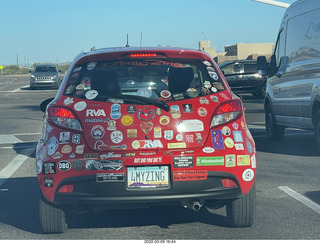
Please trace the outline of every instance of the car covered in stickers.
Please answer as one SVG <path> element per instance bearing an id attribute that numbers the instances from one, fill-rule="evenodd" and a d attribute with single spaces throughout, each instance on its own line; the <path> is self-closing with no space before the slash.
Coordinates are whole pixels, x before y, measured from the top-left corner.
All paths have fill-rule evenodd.
<path id="1" fill-rule="evenodd" d="M 201 50 L 174 48 L 142 48 L 126 47 L 94 50 L 77 56 L 70 67 L 55 98 L 44 101 L 40 106 L 45 113 L 43 129 L 36 151 L 36 165 L 38 181 L 41 189 L 40 206 L 40 218 L 44 233 L 59 233 L 66 229 L 65 213 L 71 209 L 83 209 L 147 207 L 157 205 L 179 205 L 198 212 L 202 206 L 212 209 L 226 206 L 227 214 L 231 225 L 237 227 L 247 227 L 253 224 L 255 209 L 255 179 L 256 163 L 255 144 L 246 123 L 244 111 L 241 99 L 233 94 L 221 72 L 210 56 Z"/>

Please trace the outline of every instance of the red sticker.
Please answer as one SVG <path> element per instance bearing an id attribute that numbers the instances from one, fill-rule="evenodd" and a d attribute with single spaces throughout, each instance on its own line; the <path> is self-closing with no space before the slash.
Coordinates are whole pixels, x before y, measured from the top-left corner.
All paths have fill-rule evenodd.
<path id="1" fill-rule="evenodd" d="M 191 171 L 179 171 L 173 172 L 173 180 L 176 181 L 184 181 L 201 180 L 206 180 L 207 178 L 207 171 L 205 170 L 198 170 L 194 171 L 189 170 Z"/>

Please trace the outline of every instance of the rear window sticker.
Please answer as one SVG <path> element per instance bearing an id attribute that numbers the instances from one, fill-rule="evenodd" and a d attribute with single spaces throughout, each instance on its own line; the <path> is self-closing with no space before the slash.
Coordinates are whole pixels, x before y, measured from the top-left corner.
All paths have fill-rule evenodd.
<path id="1" fill-rule="evenodd" d="M 211 133 L 213 145 L 214 149 L 218 150 L 225 149 L 224 145 L 223 140 L 222 134 L 220 130 L 212 130 Z"/>
<path id="2" fill-rule="evenodd" d="M 77 145 L 76 148 L 76 153 L 79 154 L 83 154 L 85 145 Z"/>
<path id="3" fill-rule="evenodd" d="M 64 100 L 64 105 L 66 105 L 67 106 L 72 104 L 73 102 L 73 98 L 69 97 Z"/>
<path id="4" fill-rule="evenodd" d="M 210 71 L 208 72 L 210 76 L 213 80 L 217 81 L 219 78 L 216 72 L 215 72 Z"/>
<path id="5" fill-rule="evenodd" d="M 198 97 L 200 93 L 197 89 L 193 88 L 189 88 L 186 90 L 186 94 L 190 97 L 195 98 L 193 97 Z"/>
<path id="6" fill-rule="evenodd" d="M 174 105 L 170 106 L 170 107 L 172 118 L 180 118 L 181 116 L 179 105 Z"/>
<path id="7" fill-rule="evenodd" d="M 111 106 L 111 110 L 110 117 L 113 119 L 119 119 L 121 116 L 121 108 L 120 104 L 112 104 Z"/>
<path id="8" fill-rule="evenodd" d="M 135 85 L 135 81 L 133 80 L 128 80 L 126 83 L 127 86 L 131 88 L 132 87 Z"/>
<path id="9" fill-rule="evenodd" d="M 75 72 L 81 71 L 82 67 L 80 65 L 79 67 L 75 67 L 73 70 L 73 74 Z"/>
<path id="10" fill-rule="evenodd" d="M 150 98 L 152 95 L 152 91 L 150 89 L 146 88 L 142 88 L 137 91 L 137 96 L 140 96 Z"/>
<path id="11" fill-rule="evenodd" d="M 97 150 L 103 151 L 107 149 L 108 147 L 109 146 L 105 144 L 102 140 L 97 140 L 99 141 L 96 141 L 94 145 L 94 149 Z M 85 157 L 86 159 L 86 155 L 85 153 Z"/>
<path id="12" fill-rule="evenodd" d="M 91 62 L 87 64 L 87 70 L 93 70 L 96 66 L 97 62 Z"/>
<path id="13" fill-rule="evenodd" d="M 81 91 L 84 90 L 85 86 L 85 85 L 86 84 L 82 83 L 78 85 L 77 84 L 76 89 L 77 91 Z"/>
<path id="14" fill-rule="evenodd" d="M 149 121 L 153 119 L 155 115 L 155 113 L 153 109 L 149 108 L 143 108 L 138 111 L 138 118 L 143 121 Z"/>
<path id="15" fill-rule="evenodd" d="M 105 132 L 104 128 L 100 125 L 98 125 L 94 126 L 91 130 L 91 136 L 95 139 L 100 139 L 104 136 Z"/>
<path id="16" fill-rule="evenodd" d="M 70 137 L 70 132 L 60 132 L 59 137 L 59 144 L 64 144 L 69 143 Z"/>
<path id="17" fill-rule="evenodd" d="M 211 90 L 214 94 L 215 93 L 218 91 L 217 88 L 213 87 L 212 86 Z"/>
<path id="18" fill-rule="evenodd" d="M 68 86 L 65 92 L 65 94 L 70 94 L 75 90 L 76 86 L 72 84 Z"/>
<path id="19" fill-rule="evenodd" d="M 170 91 L 166 90 L 163 90 L 163 92 L 162 90 L 160 94 L 162 98 L 167 98 L 171 97 L 171 95 Z"/>
<path id="20" fill-rule="evenodd" d="M 168 116 L 161 116 L 159 120 L 159 123 L 162 125 L 168 125 L 170 122 L 170 120 Z"/>
<path id="21" fill-rule="evenodd" d="M 182 100 L 184 99 L 184 97 L 183 93 L 175 93 L 177 94 L 173 94 L 173 97 L 175 101 Z"/>
<path id="22" fill-rule="evenodd" d="M 152 131 L 153 127 L 153 123 L 151 122 L 141 122 L 140 125 L 141 130 L 146 134 L 148 134 Z"/>
<path id="23" fill-rule="evenodd" d="M 234 167 L 236 166 L 236 162 L 235 155 L 233 154 L 231 155 L 225 155 L 225 167 Z"/>
<path id="24" fill-rule="evenodd" d="M 198 115 L 202 117 L 205 117 L 207 114 L 207 109 L 203 107 L 200 107 L 198 110 Z"/>
<path id="25" fill-rule="evenodd" d="M 222 84 L 218 82 L 214 82 L 213 85 L 214 87 L 221 91 L 224 90 L 225 90 Z"/>
<path id="26" fill-rule="evenodd" d="M 231 138 L 227 137 L 229 138 L 225 138 L 224 143 L 225 144 L 227 148 L 233 148 L 234 146 L 234 142 Z"/>
<path id="27" fill-rule="evenodd" d="M 74 109 L 79 112 L 84 110 L 87 106 L 86 102 L 84 101 L 79 101 L 81 102 L 76 102 L 78 103 L 74 104 Z"/>
<path id="28" fill-rule="evenodd" d="M 211 66 L 211 63 L 210 62 L 205 60 L 206 61 L 202 61 L 203 64 L 207 66 Z"/>
<path id="29" fill-rule="evenodd" d="M 130 114 L 134 114 L 136 111 L 136 107 L 133 105 L 129 105 L 127 108 L 127 112 Z"/>
<path id="30" fill-rule="evenodd" d="M 51 155 L 49 156 L 53 155 L 56 151 L 58 147 L 59 143 L 58 139 L 54 136 L 52 136 L 49 140 L 47 144 L 47 151 L 48 155 Z"/>
<path id="31" fill-rule="evenodd" d="M 240 131 L 233 131 L 233 135 L 235 143 L 236 142 L 243 142 L 242 132 Z"/>
<path id="32" fill-rule="evenodd" d="M 204 83 L 204 87 L 208 89 L 211 88 L 211 85 L 210 81 L 205 81 Z"/>
<path id="33" fill-rule="evenodd" d="M 204 130 L 204 125 L 202 121 L 200 120 L 194 119 L 196 120 L 183 120 L 178 122 L 177 128 L 178 132 L 199 132 Z"/>
<path id="34" fill-rule="evenodd" d="M 210 93 L 209 89 L 205 88 L 206 87 L 202 87 L 201 90 L 204 95 L 209 95 Z"/>
<path id="35" fill-rule="evenodd" d="M 129 126 L 133 123 L 133 119 L 130 115 L 126 115 L 121 118 L 121 123 L 125 126 Z"/>
<path id="36" fill-rule="evenodd" d="M 136 138 L 137 136 L 137 129 L 127 129 L 127 138 Z"/>
<path id="37" fill-rule="evenodd" d="M 91 100 L 95 99 L 98 95 L 98 91 L 94 90 L 90 90 L 85 93 L 85 97 L 89 100 Z"/>
<path id="38" fill-rule="evenodd" d="M 173 130 L 165 130 L 164 133 L 164 138 L 167 140 L 172 140 L 173 138 Z"/>
<path id="39" fill-rule="evenodd" d="M 183 112 L 186 113 L 192 113 L 193 111 L 192 104 L 184 104 L 182 105 L 183 109 Z"/>
<path id="40" fill-rule="evenodd" d="M 70 154 L 72 151 L 72 147 L 69 145 L 64 145 L 61 150 L 61 153 L 64 154 Z"/>
<path id="41" fill-rule="evenodd" d="M 154 130 L 154 138 L 162 138 L 162 128 L 160 127 L 155 127 Z"/>
<path id="42" fill-rule="evenodd" d="M 109 98 L 111 99 L 107 99 L 106 102 L 111 103 L 119 103 L 123 104 L 124 103 L 123 99 L 119 99 Z"/>
<path id="43" fill-rule="evenodd" d="M 118 144 L 123 141 L 123 133 L 121 131 L 117 130 L 113 131 L 112 131 L 110 135 L 110 138 L 113 143 Z"/>

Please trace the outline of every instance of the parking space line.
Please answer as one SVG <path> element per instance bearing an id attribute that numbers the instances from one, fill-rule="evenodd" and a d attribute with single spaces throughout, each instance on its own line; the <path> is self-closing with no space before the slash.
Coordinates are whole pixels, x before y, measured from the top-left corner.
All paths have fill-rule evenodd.
<path id="1" fill-rule="evenodd" d="M 320 206 L 314 202 L 307 198 L 296 192 L 290 188 L 286 186 L 279 186 L 278 188 L 286 193 L 290 196 L 294 198 L 302 203 L 313 210 L 320 214 Z"/>
<path id="2" fill-rule="evenodd" d="M 5 182 L 5 181 L 9 179 L 14 173 L 30 156 L 34 151 L 36 149 L 32 147 L 33 148 L 28 148 L 23 150 L 4 168 L 0 171 L 0 188 Z"/>

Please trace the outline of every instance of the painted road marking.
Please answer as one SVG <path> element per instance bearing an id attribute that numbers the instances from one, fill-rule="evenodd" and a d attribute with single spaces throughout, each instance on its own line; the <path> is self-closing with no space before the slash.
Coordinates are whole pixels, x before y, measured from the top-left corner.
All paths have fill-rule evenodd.
<path id="1" fill-rule="evenodd" d="M 296 192 L 290 188 L 286 186 L 279 186 L 278 188 L 286 193 L 290 196 L 294 198 L 302 203 L 313 210 L 320 214 L 320 206 L 314 202 L 307 198 Z"/>
<path id="2" fill-rule="evenodd" d="M 0 135 L 0 144 L 8 144 L 21 143 L 22 141 L 13 135 L 7 134 L 9 135 Z"/>
<path id="3" fill-rule="evenodd" d="M 32 147 L 33 148 L 28 148 L 21 151 L 21 153 L 16 156 L 7 166 L 0 171 L 0 188 L 14 173 L 30 156 L 34 151 L 36 149 Z"/>

